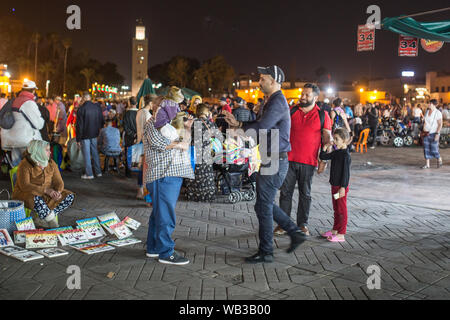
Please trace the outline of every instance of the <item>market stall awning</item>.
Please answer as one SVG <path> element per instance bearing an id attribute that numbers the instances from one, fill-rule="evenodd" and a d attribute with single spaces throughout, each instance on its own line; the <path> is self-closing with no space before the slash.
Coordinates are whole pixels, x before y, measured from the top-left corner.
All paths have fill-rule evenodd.
<path id="1" fill-rule="evenodd" d="M 142 107 L 141 106 L 141 100 L 145 95 L 150 94 L 156 94 L 155 90 L 153 86 L 153 81 L 152 83 L 151 79 L 147 78 L 148 79 L 145 79 L 137 95 L 138 108 Z"/>
<path id="2" fill-rule="evenodd" d="M 439 41 L 450 42 L 450 21 L 428 22 L 419 22 L 409 17 L 405 18 L 399 17 L 391 18 L 387 18 L 383 19 L 382 24 L 382 28 L 402 35 L 415 37 L 421 39 L 425 39 L 435 41 Z"/>

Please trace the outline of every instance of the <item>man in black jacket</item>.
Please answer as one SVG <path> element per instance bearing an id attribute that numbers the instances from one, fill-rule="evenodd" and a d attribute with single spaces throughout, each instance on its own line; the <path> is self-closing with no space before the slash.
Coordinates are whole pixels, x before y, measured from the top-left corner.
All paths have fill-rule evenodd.
<path id="1" fill-rule="evenodd" d="M 102 177 L 99 156 L 97 148 L 97 140 L 100 131 L 104 125 L 104 120 L 102 111 L 99 105 L 92 102 L 90 93 L 85 93 L 83 96 L 83 103 L 77 112 L 76 133 L 76 139 L 79 146 L 81 146 L 85 164 L 85 174 L 80 178 L 88 180 L 94 179 L 94 177 L 91 162 L 91 154 L 94 161 L 94 169 L 97 177 Z"/>
<path id="2" fill-rule="evenodd" d="M 48 133 L 48 126 L 50 122 L 50 114 L 48 110 L 45 106 L 42 100 L 42 97 L 37 97 L 36 104 L 37 104 L 42 117 L 45 121 L 45 125 L 43 127 L 40 131 L 42 138 L 45 141 L 50 142 L 50 139 Z"/>
<path id="3" fill-rule="evenodd" d="M 126 164 L 125 169 L 126 167 L 126 175 L 129 179 L 131 177 L 131 173 L 128 167 L 127 151 L 129 147 L 133 146 L 136 142 L 137 136 L 137 131 L 136 118 L 138 110 L 137 107 L 137 101 L 135 97 L 131 97 L 129 100 L 130 106 L 126 111 L 124 115 L 123 124 L 124 132 L 125 152 Z"/>

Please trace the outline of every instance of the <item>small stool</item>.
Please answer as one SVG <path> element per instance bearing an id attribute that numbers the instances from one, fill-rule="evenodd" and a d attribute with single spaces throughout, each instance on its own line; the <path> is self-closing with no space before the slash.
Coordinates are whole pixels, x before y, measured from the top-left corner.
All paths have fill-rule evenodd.
<path id="1" fill-rule="evenodd" d="M 103 173 L 109 173 L 110 169 L 109 164 L 111 158 L 115 159 L 114 160 L 114 171 L 117 171 L 115 172 L 120 173 L 119 167 L 120 163 L 121 153 L 117 153 L 119 154 L 105 154 L 104 167 Z"/>

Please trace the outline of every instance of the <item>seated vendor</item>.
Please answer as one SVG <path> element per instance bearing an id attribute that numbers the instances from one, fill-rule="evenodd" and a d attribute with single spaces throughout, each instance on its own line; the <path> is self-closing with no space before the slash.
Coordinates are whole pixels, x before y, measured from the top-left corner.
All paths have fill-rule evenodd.
<path id="1" fill-rule="evenodd" d="M 23 159 L 18 166 L 17 177 L 12 198 L 16 200 L 24 201 L 25 207 L 32 210 L 32 216 L 37 228 L 58 228 L 56 217 L 73 204 L 75 194 L 70 191 L 64 189 L 64 183 L 57 165 L 53 160 L 50 160 L 50 146 L 48 142 L 39 140 L 32 140 L 28 146 Z"/>

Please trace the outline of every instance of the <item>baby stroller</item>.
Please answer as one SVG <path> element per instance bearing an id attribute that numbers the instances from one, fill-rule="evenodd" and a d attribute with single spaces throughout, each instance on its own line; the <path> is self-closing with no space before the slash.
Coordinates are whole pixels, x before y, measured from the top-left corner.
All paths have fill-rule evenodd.
<path id="1" fill-rule="evenodd" d="M 228 199 L 232 204 L 242 201 L 253 201 L 256 197 L 256 172 L 249 176 L 248 177 L 249 167 L 248 163 L 241 165 L 229 164 L 223 163 L 225 164 L 214 164 L 213 167 L 216 172 L 217 191 L 223 195 L 228 195 Z"/>
<path id="2" fill-rule="evenodd" d="M 237 136 L 232 138 L 228 137 L 223 143 L 224 153 L 217 155 L 214 162 L 213 167 L 216 173 L 216 177 L 217 189 L 220 194 L 228 196 L 228 200 L 233 204 L 242 201 L 253 201 L 256 197 L 256 173 L 259 169 L 258 150 L 256 145 L 252 139 Z"/>

